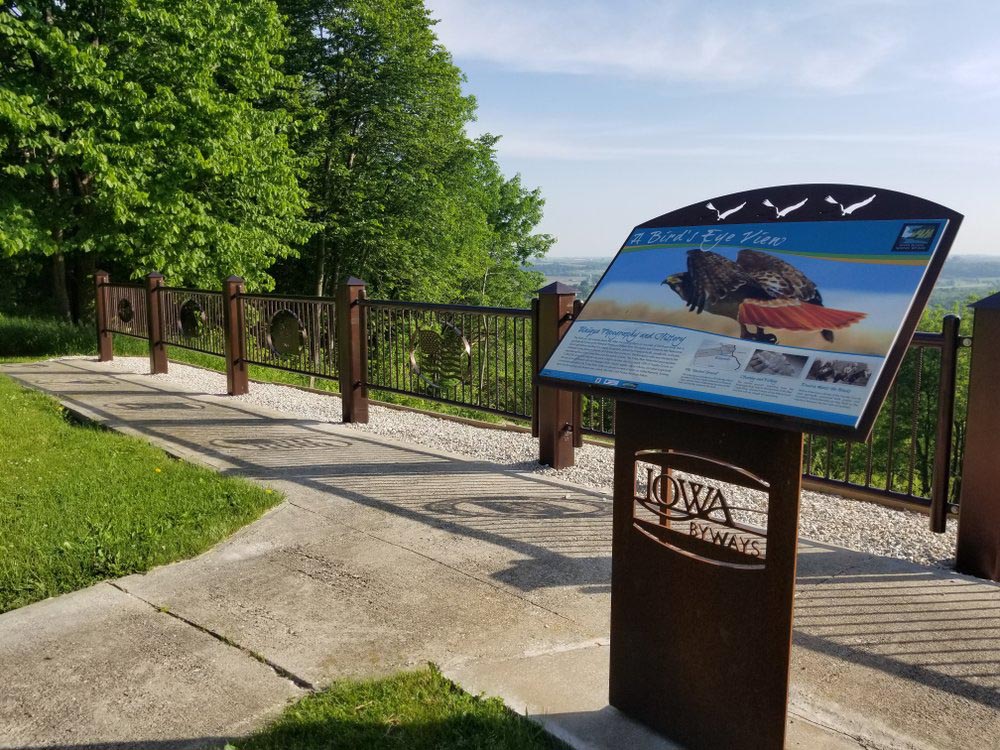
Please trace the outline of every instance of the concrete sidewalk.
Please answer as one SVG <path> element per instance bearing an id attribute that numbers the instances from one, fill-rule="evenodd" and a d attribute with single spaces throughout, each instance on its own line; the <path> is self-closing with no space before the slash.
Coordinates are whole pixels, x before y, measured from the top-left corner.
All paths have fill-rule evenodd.
<path id="1" fill-rule="evenodd" d="M 54 394 L 79 413 L 160 445 L 174 455 L 261 482 L 287 493 L 288 501 L 199 558 L 107 583 L 0 615 L 0 748 L 209 748 L 253 730 L 295 698 L 338 677 L 382 674 L 432 661 L 470 691 L 499 695 L 578 747 L 667 747 L 606 705 L 611 505 L 605 497 L 569 485 L 375 437 L 344 426 L 306 422 L 217 396 L 185 392 L 146 376 L 119 376 L 94 361 L 69 361 L 5 366 L 2 372 Z M 945 572 L 821 545 L 800 545 L 789 748 L 1000 748 L 1000 587 Z"/>

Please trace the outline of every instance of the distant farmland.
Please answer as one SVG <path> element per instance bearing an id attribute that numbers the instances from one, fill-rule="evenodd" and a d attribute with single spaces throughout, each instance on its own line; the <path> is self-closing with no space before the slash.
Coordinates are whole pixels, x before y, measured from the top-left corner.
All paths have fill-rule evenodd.
<path id="1" fill-rule="evenodd" d="M 970 298 L 979 298 L 1000 290 L 1000 256 L 970 255 L 954 255 L 948 260 L 932 295 L 931 304 L 951 307 Z M 611 260 L 611 256 L 603 257 L 585 257 L 547 258 L 535 262 L 531 268 L 544 274 L 547 282 L 560 281 L 576 288 L 583 299 L 590 293 Z"/>

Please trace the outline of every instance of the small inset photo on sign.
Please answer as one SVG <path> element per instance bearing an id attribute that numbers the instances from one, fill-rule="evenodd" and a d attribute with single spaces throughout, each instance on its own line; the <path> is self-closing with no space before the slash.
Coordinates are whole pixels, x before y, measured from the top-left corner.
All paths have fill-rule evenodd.
<path id="1" fill-rule="evenodd" d="M 847 360 L 831 360 L 818 358 L 813 363 L 807 375 L 808 380 L 858 386 L 867 386 L 872 374 L 871 368 L 867 363 Z"/>
<path id="2" fill-rule="evenodd" d="M 694 365 L 719 370 L 739 370 L 746 360 L 747 351 L 739 348 L 735 344 L 727 343 L 721 343 L 717 340 L 711 339 L 703 339 L 694 357 Z"/>
<path id="3" fill-rule="evenodd" d="M 745 372 L 756 374 L 784 376 L 789 377 L 798 377 L 803 370 L 808 359 L 808 356 L 795 355 L 759 349 L 754 352 L 747 365 Z"/>

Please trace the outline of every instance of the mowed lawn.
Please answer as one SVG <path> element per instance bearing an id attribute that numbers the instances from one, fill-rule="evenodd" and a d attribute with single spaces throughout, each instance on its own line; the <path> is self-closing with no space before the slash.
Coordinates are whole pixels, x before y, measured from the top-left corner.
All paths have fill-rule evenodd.
<path id="1" fill-rule="evenodd" d="M 0 374 L 0 613 L 41 599 L 85 587 L 100 580 L 148 570 L 154 566 L 198 554 L 257 517 L 281 499 L 277 493 L 170 458 L 164 452 L 140 440 L 69 421 L 55 399 L 23 388 Z"/>
<path id="2" fill-rule="evenodd" d="M 546 733 L 536 724 L 510 711 L 499 699 L 474 697 L 466 693 L 442 676 L 435 667 L 401 673 L 387 678 L 366 681 L 344 680 L 319 693 L 305 697 L 286 710 L 277 721 L 246 740 L 235 744 L 238 750 L 317 750 L 324 748 L 343 750 L 551 750 L 568 747 Z"/>

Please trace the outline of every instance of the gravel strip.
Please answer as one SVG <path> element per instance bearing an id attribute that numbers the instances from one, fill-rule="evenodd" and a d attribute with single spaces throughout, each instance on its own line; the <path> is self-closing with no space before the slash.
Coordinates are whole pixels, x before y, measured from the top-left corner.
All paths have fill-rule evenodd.
<path id="1" fill-rule="evenodd" d="M 420 414 L 386 408 L 371 404 L 368 425 L 349 425 L 350 428 L 498 464 L 508 469 L 555 477 L 611 495 L 613 452 L 605 447 L 587 445 L 577 450 L 575 467 L 557 471 L 537 464 L 537 444 L 530 434 L 467 425 Z M 953 567 L 957 533 L 955 521 L 949 522 L 947 534 L 935 534 L 928 531 L 926 517 L 917 513 L 895 510 L 872 504 L 804 490 L 801 500 L 800 531 L 804 538 L 860 551 L 949 569 Z M 251 383 L 250 393 L 234 400 L 277 410 L 299 418 L 339 424 L 341 418 L 340 398 L 335 395 L 316 394 L 281 385 Z M 117 358 L 107 367 L 113 371 L 146 375 L 159 381 L 206 394 L 225 395 L 226 377 L 222 374 L 171 362 L 169 375 L 148 375 L 148 358 Z"/>

